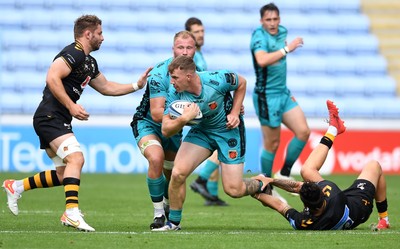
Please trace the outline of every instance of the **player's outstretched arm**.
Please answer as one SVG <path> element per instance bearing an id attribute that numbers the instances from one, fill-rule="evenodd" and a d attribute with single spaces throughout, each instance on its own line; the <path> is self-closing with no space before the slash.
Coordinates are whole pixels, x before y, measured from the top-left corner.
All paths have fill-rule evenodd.
<path id="1" fill-rule="evenodd" d="M 278 198 L 268 194 L 262 193 L 258 193 L 253 196 L 253 198 L 257 199 L 258 201 L 262 203 L 263 206 L 266 206 L 277 211 L 278 212 L 283 216 L 285 216 L 287 211 L 292 208 L 288 204 L 283 202 Z"/>
<path id="2" fill-rule="evenodd" d="M 292 193 L 299 193 L 301 188 L 303 184 L 303 182 L 293 180 L 279 179 L 274 179 L 272 183 L 271 181 L 271 184 L 277 187 L 285 190 Z"/>
<path id="3" fill-rule="evenodd" d="M 102 94 L 106 96 L 119 96 L 128 94 L 137 91 L 145 86 L 149 73 L 152 68 L 150 67 L 140 76 L 137 82 L 129 84 L 122 84 L 117 82 L 109 81 L 101 72 L 94 80 L 93 78 L 89 84 L 89 85 L 95 89 L 97 91 Z"/>

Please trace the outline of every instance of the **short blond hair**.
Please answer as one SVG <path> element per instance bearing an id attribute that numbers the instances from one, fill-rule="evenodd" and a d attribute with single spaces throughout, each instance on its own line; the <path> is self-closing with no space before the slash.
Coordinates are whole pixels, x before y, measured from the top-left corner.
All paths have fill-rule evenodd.
<path id="1" fill-rule="evenodd" d="M 177 32 L 174 37 L 174 44 L 175 42 L 178 38 L 186 39 L 191 37 L 196 44 L 196 40 L 194 36 L 191 32 L 184 30 L 183 31 Z"/>
<path id="2" fill-rule="evenodd" d="M 188 56 L 181 55 L 174 58 L 168 67 L 168 69 L 169 73 L 173 73 L 174 70 L 178 69 L 186 71 L 191 71 L 195 72 L 196 70 L 196 66 L 194 60 Z"/>

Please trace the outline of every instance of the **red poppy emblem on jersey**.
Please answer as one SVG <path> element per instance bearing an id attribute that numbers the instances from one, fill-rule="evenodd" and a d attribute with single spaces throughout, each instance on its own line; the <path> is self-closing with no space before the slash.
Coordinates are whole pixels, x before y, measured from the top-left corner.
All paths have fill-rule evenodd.
<path id="1" fill-rule="evenodd" d="M 229 150 L 229 158 L 234 159 L 238 158 L 237 157 L 237 151 L 235 150 Z"/>
<path id="2" fill-rule="evenodd" d="M 215 110 L 217 108 L 218 104 L 217 105 L 216 101 L 214 101 L 209 103 L 208 104 L 208 105 L 211 110 Z"/>
<path id="3" fill-rule="evenodd" d="M 87 76 L 83 83 L 82 82 L 81 87 L 82 89 L 86 87 L 86 85 L 90 82 L 91 78 L 90 76 Z"/>

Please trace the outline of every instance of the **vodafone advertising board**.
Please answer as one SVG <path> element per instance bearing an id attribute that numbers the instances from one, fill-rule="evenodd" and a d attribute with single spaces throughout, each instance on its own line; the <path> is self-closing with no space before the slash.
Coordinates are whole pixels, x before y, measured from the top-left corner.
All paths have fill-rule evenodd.
<path id="1" fill-rule="evenodd" d="M 370 130 L 352 130 L 348 129 L 345 133 L 340 135 L 335 139 L 334 144 L 320 173 L 329 174 L 350 174 L 359 173 L 367 161 L 374 159 L 379 161 L 383 169 L 386 174 L 400 174 L 400 131 L 386 130 L 388 131 Z M 300 172 L 300 168 L 303 164 L 312 150 L 320 141 L 326 130 L 313 130 L 310 136 L 309 140 L 300 157 L 295 164 L 292 171 L 297 174 Z M 284 153 L 285 147 L 292 136 L 289 130 L 282 130 L 282 137 L 281 146 L 278 151 L 273 168 L 273 172 L 279 171 L 283 163 Z"/>

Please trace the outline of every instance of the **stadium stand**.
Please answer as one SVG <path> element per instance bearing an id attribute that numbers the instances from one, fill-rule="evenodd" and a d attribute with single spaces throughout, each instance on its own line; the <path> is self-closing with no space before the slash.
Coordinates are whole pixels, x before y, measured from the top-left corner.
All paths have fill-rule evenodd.
<path id="1" fill-rule="evenodd" d="M 183 24 L 188 17 L 196 16 L 202 19 L 207 32 L 203 51 L 210 70 L 221 69 L 234 69 L 247 78 L 246 115 L 255 115 L 251 97 L 255 79 L 249 47 L 251 31 L 259 25 L 259 8 L 267 2 L 259 0 L 234 0 L 230 1 L 206 0 L 200 1 L 178 0 L 165 1 L 157 0 L 138 1 L 130 0 L 117 0 L 113 1 L 97 0 L 76 1 L 70 0 L 1 0 L 0 5 L 0 28 L 2 32 L 0 47 L 2 72 L 0 79 L 2 113 L 32 114 L 37 105 L 45 80 L 47 69 L 55 55 L 66 45 L 73 41 L 72 29 L 74 20 L 81 14 L 96 14 L 102 19 L 105 39 L 100 50 L 91 54 L 98 60 L 100 69 L 108 79 L 127 83 L 138 77 L 146 68 L 173 55 L 171 50 L 174 33 L 184 28 Z M 364 13 L 361 0 L 280 0 L 274 2 L 281 8 L 282 24 L 289 29 L 288 41 L 297 36 L 303 36 L 305 43 L 304 47 L 287 56 L 288 64 L 288 85 L 304 110 L 307 117 L 326 117 L 325 109 L 321 107 L 319 100 L 331 98 L 342 102 L 344 116 L 358 118 L 400 118 L 400 101 L 396 93 L 396 81 L 388 72 L 388 58 L 380 53 L 380 38 L 369 30 L 375 26 L 369 16 Z M 132 114 L 140 100 L 140 94 L 109 99 L 86 89 L 82 102 L 91 113 L 100 114 Z"/>
<path id="2" fill-rule="evenodd" d="M 379 38 L 380 44 L 380 52 L 384 55 L 388 62 L 388 68 L 390 75 L 396 79 L 397 83 L 397 94 L 400 95 L 400 32 L 399 34 L 400 26 L 400 2 L 396 0 L 383 0 L 379 1 L 367 0 L 361 0 L 361 8 L 368 16 L 371 21 L 370 29 L 373 34 Z"/>

